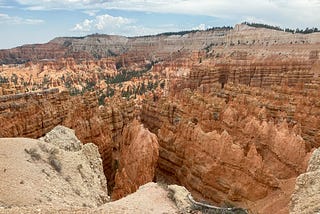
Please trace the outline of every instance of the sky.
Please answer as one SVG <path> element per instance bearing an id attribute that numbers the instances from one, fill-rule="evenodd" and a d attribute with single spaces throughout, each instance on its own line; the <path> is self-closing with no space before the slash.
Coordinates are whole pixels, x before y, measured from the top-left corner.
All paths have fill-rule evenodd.
<path id="1" fill-rule="evenodd" d="M 221 26 L 232 26 L 245 21 L 263 23 L 278 26 L 284 28 L 288 27 L 294 29 L 298 28 L 315 27 L 320 28 L 320 0 L 156 0 L 43 0 L 0 0 L 0 49 L 10 48 L 26 44 L 45 43 L 56 37 L 65 36 L 83 36 L 94 33 L 129 36 L 138 36 L 185 30 L 203 29 Z"/>

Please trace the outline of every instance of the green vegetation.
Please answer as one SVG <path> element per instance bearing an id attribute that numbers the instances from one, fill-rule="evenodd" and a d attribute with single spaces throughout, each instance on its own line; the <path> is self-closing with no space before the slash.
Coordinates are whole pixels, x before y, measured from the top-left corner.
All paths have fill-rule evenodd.
<path id="1" fill-rule="evenodd" d="M 138 84 L 138 86 L 135 86 L 131 88 L 127 87 L 127 89 L 121 91 L 121 95 L 122 97 L 126 97 L 128 100 L 133 94 L 135 98 L 137 94 L 138 95 L 141 95 L 149 91 L 154 91 L 159 85 L 159 81 L 148 81 L 147 84 L 144 82 Z"/>
<path id="2" fill-rule="evenodd" d="M 50 148 L 49 154 L 50 154 L 48 158 L 49 163 L 57 172 L 61 172 L 62 167 L 61 163 L 58 159 L 56 155 L 57 154 L 59 153 L 58 149 L 54 148 L 52 148 L 51 150 Z"/>
<path id="3" fill-rule="evenodd" d="M 295 29 L 284 28 L 286 29 L 281 28 L 278 26 L 274 26 L 266 24 L 256 23 L 243 22 L 242 24 L 245 24 L 249 26 L 259 28 L 263 28 L 275 30 L 288 32 L 295 33 L 299 33 L 306 34 L 316 32 L 320 32 L 320 30 L 319 29 L 315 27 L 311 28 L 301 29 L 298 28 L 294 30 Z"/>
<path id="4" fill-rule="evenodd" d="M 108 84 L 112 84 L 124 82 L 129 81 L 133 78 L 138 78 L 142 76 L 150 70 L 152 66 L 152 64 L 147 64 L 145 68 L 139 71 L 127 71 L 125 70 L 113 77 L 109 78 L 108 78 L 104 81 Z"/>
<path id="5" fill-rule="evenodd" d="M 87 92 L 95 92 L 97 96 L 99 105 L 105 105 L 105 99 L 108 97 L 112 97 L 115 95 L 115 91 L 120 89 L 119 95 L 128 99 L 132 97 L 136 98 L 137 95 L 142 95 L 149 91 L 153 91 L 160 87 L 164 90 L 165 84 L 164 80 L 160 80 L 159 75 L 152 76 L 151 73 L 148 73 L 151 69 L 154 62 L 152 62 L 139 71 L 133 71 L 121 70 L 121 65 L 119 62 L 120 71 L 116 76 L 110 77 L 100 76 L 99 79 L 104 79 L 107 85 L 107 87 L 103 90 L 98 88 L 96 80 L 84 80 L 78 77 L 75 77 L 69 74 L 61 76 L 61 80 L 63 81 L 71 96 L 82 95 Z M 135 78 L 138 79 L 131 84 L 123 88 L 124 83 L 122 82 L 130 81 Z M 44 79 L 43 82 L 45 83 L 49 82 Z M 74 86 L 80 84 L 80 86 Z"/>
<path id="6" fill-rule="evenodd" d="M 202 31 L 206 31 L 223 30 L 230 30 L 234 28 L 230 26 L 224 26 L 222 27 L 215 27 L 209 28 L 205 30 L 191 30 L 175 32 L 167 32 L 154 35 L 147 35 L 143 36 L 133 37 L 131 38 L 140 38 L 151 37 L 164 36 L 168 36 L 177 35 L 182 36 L 190 33 L 194 33 Z"/>
<path id="7" fill-rule="evenodd" d="M 0 84 L 7 83 L 9 82 L 8 78 L 0 76 Z"/>
<path id="8" fill-rule="evenodd" d="M 110 87 L 108 84 L 106 96 L 109 97 L 113 97 L 115 93 L 115 89 Z"/>
<path id="9" fill-rule="evenodd" d="M 154 94 L 154 90 L 155 90 L 159 87 L 163 87 L 164 89 L 164 82 L 159 83 L 161 82 L 158 80 L 148 80 L 147 82 L 141 81 L 143 82 L 136 83 L 136 85 L 130 86 L 128 86 L 120 91 L 121 97 L 127 98 L 128 99 L 134 97 L 135 99 L 137 95 L 142 95 L 151 90 Z M 115 88 L 112 87 L 118 87 L 122 88 L 121 83 L 118 83 L 118 86 L 110 84 L 108 85 L 106 91 L 104 92 L 101 91 L 97 92 L 99 105 L 105 105 L 104 101 L 106 97 L 113 97 L 115 94 Z"/>
<path id="10" fill-rule="evenodd" d="M 99 97 L 98 100 L 99 105 L 105 105 L 104 99 L 105 99 L 107 95 L 102 93 Z"/>
<path id="11" fill-rule="evenodd" d="M 18 82 L 18 76 L 16 74 L 12 74 L 11 78 L 11 82 L 13 82 L 16 86 Z"/>
<path id="12" fill-rule="evenodd" d="M 42 84 L 42 88 L 46 87 L 50 82 L 50 80 L 47 74 L 45 74 L 43 78 Z"/>
<path id="13" fill-rule="evenodd" d="M 41 158 L 41 157 L 36 148 L 32 148 L 28 149 L 23 150 L 28 154 L 30 155 L 33 160 L 40 160 Z"/>
<path id="14" fill-rule="evenodd" d="M 163 80 L 160 84 L 160 88 L 163 89 L 165 88 L 165 82 Z"/>
<path id="15" fill-rule="evenodd" d="M 73 84 L 74 80 L 68 74 L 66 78 L 64 75 L 60 78 L 64 81 L 65 86 L 68 90 L 70 95 L 73 96 L 79 95 L 80 94 L 84 94 L 86 92 L 90 92 L 94 91 L 96 84 L 97 83 L 93 80 L 86 80 L 84 85 L 82 85 L 82 90 L 78 90 L 80 89 L 74 87 Z"/>

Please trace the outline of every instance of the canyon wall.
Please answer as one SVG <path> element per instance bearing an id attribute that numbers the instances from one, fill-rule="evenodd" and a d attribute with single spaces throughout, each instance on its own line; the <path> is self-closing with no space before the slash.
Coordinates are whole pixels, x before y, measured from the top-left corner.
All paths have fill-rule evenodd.
<path id="1" fill-rule="evenodd" d="M 205 86 L 214 83 L 224 83 L 231 82 L 235 84 L 244 84 L 253 87 L 262 87 L 267 88 L 273 85 L 285 85 L 291 87 L 300 85 L 301 86 L 307 85 L 311 87 L 312 84 L 317 84 L 319 80 L 318 73 L 312 71 L 312 69 L 314 62 L 305 60 L 303 61 L 287 61 L 267 60 L 257 61 L 244 60 L 240 61 L 234 60 L 223 63 L 216 62 L 216 63 L 210 65 L 202 64 L 194 66 L 191 69 L 187 82 L 190 88 L 195 89 L 201 85 Z"/>
<path id="2" fill-rule="evenodd" d="M 0 63 L 19 63 L 27 61 L 37 61 L 43 59 L 53 59 L 71 57 L 78 59 L 96 58 L 96 59 L 110 56 L 114 56 L 118 57 L 118 61 L 124 66 L 134 63 L 142 63 L 146 60 L 151 61 L 167 61 L 174 54 L 186 53 L 190 56 L 192 51 L 210 51 L 219 47 L 221 48 L 237 46 L 247 49 L 254 47 L 267 47 L 266 50 L 271 46 L 283 47 L 287 46 L 291 46 L 288 50 L 292 50 L 292 47 L 305 46 L 311 46 L 320 42 L 319 33 L 305 34 L 297 34 L 261 28 L 255 28 L 243 25 L 236 25 L 235 29 L 225 28 L 178 34 L 162 34 L 155 36 L 129 37 L 102 35 L 92 35 L 84 37 L 64 37 L 56 38 L 46 44 L 32 45 L 27 45 L 11 49 L 0 51 Z M 304 50 L 300 50 L 292 55 L 299 55 Z"/>
<path id="3" fill-rule="evenodd" d="M 1 137 L 22 137 L 38 138 L 42 136 L 58 125 L 64 125 L 74 130 L 81 142 L 86 143 L 90 142 L 96 144 L 103 159 L 103 168 L 108 181 L 109 190 L 113 188 L 114 182 L 115 168 L 112 151 L 118 146 L 120 136 L 122 132 L 123 127 L 131 122 L 134 117 L 134 105 L 133 101 L 128 101 L 121 99 L 116 99 L 104 106 L 99 107 L 96 95 L 93 93 L 74 97 L 70 96 L 68 92 L 64 91 L 61 92 L 57 89 L 51 89 L 40 92 L 33 92 L 11 95 L 0 96 L 0 118 L 2 122 L 2 126 L 0 132 Z"/>
<path id="4" fill-rule="evenodd" d="M 311 96 L 295 95 L 304 92 L 292 89 L 278 88 L 274 90 L 265 90 L 243 86 L 236 86 L 227 84 L 223 91 L 218 84 L 210 94 L 203 94 L 185 89 L 174 97 L 169 97 L 157 101 L 149 100 L 143 106 L 141 117 L 143 123 L 158 136 L 160 148 L 157 174 L 169 182 L 182 184 L 199 198 L 222 204 L 232 202 L 256 212 L 269 213 L 273 210 L 283 209 L 283 213 L 287 213 L 290 196 L 294 188 L 294 181 L 297 176 L 305 171 L 310 152 L 317 145 L 319 134 L 319 109 L 316 105 L 318 99 Z M 271 194 L 278 202 L 270 199 Z M 315 97 L 319 97 L 318 91 Z"/>
<path id="5" fill-rule="evenodd" d="M 319 129 L 320 125 L 319 108 L 319 104 L 317 100 L 320 95 L 319 92 L 319 83 L 316 77 L 312 78 L 311 75 L 307 78 L 302 75 L 306 74 L 302 72 L 302 74 L 295 77 L 292 82 L 297 82 L 294 87 L 290 87 L 286 84 L 278 84 L 278 86 L 273 85 L 268 88 L 252 87 L 239 84 L 227 83 L 222 90 L 219 83 L 202 84 L 197 88 L 201 93 L 208 94 L 222 98 L 227 102 L 231 100 L 236 100 L 243 105 L 251 105 L 257 108 L 263 108 L 266 119 L 278 122 L 285 121 L 292 125 L 297 125 L 300 127 L 301 133 L 299 133 L 307 143 L 308 148 L 315 148 L 319 147 L 320 133 Z M 171 87 L 171 94 L 181 93 L 179 91 L 183 91 L 184 84 L 176 84 Z M 299 79 L 308 79 L 309 83 L 303 84 L 303 80 L 299 81 Z M 226 107 L 218 107 L 222 109 Z"/>
<path id="6" fill-rule="evenodd" d="M 46 44 L 36 45 L 26 45 L 6 50 L 1 50 L 0 55 L 1 63 L 19 63 L 31 60 L 32 61 L 37 61 L 41 59 L 53 59 L 71 57 L 79 59 L 108 57 L 109 56 L 118 56 L 119 62 L 124 62 L 123 67 L 127 61 L 128 62 L 138 63 L 145 60 L 161 60 L 168 57 L 169 53 L 185 50 L 190 51 L 204 48 L 210 42 L 214 41 L 220 44 L 224 42 L 225 38 L 224 36 L 230 30 L 214 30 L 210 31 L 203 31 L 182 35 L 167 35 L 139 37 L 133 37 L 129 38 L 120 36 L 98 35 L 92 35 L 84 37 L 62 37 L 54 39 Z"/>
<path id="7" fill-rule="evenodd" d="M 112 195 L 112 199 L 116 200 L 121 198 L 136 191 L 139 187 L 149 182 L 153 181 L 155 175 L 155 171 L 157 164 L 159 153 L 159 147 L 156 135 L 150 132 L 146 129 L 136 120 L 135 120 L 124 128 L 121 141 L 119 147 L 117 162 L 118 168 L 116 172 L 115 179 L 115 185 L 113 189 Z"/>

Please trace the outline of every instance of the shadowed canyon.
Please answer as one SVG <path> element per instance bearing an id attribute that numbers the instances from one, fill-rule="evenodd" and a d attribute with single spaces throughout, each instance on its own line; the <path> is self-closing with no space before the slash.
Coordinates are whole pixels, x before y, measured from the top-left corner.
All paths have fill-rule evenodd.
<path id="1" fill-rule="evenodd" d="M 56 207 L 56 212 L 105 212 L 116 213 L 121 201 L 134 200 L 135 194 L 166 194 L 150 181 L 165 185 L 177 184 L 185 187 L 195 200 L 221 207 L 239 207 L 250 213 L 315 213 L 320 210 L 319 202 L 320 194 L 319 178 L 320 114 L 320 33 L 300 34 L 250 26 L 238 23 L 234 28 L 214 28 L 209 30 L 136 37 L 112 36 L 96 34 L 84 37 L 64 37 L 56 38 L 45 44 L 27 45 L 0 51 L 0 121 L 0 163 L 1 192 L 6 192 L 6 197 L 0 198 L 0 212 L 33 212 L 27 206 L 53 206 L 65 202 L 70 207 L 63 211 Z M 13 200 L 10 193 L 19 195 L 19 191 L 13 191 L 15 185 L 29 185 L 16 183 L 11 177 L 23 176 L 23 172 L 14 172 L 20 164 L 31 172 L 38 174 L 60 185 L 61 189 L 46 195 L 41 194 L 28 202 L 27 197 Z M 159 213 L 187 212 L 166 201 L 152 209 L 159 207 Z M 15 148 L 20 158 L 10 167 Z M 55 194 L 64 196 L 58 200 Z M 72 160 L 78 161 L 73 166 Z"/>

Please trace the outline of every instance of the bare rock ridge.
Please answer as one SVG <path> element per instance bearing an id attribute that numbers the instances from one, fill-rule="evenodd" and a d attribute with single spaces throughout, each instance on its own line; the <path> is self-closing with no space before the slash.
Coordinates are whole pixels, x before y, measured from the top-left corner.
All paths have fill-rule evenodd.
<path id="1" fill-rule="evenodd" d="M 319 181 L 320 173 L 320 150 L 316 149 L 313 153 L 309 161 L 307 172 L 304 173 L 298 176 L 296 183 L 294 192 L 291 198 L 290 209 L 290 213 L 293 214 L 316 213 L 320 211 L 320 207 L 319 203 L 320 199 L 319 193 L 320 189 Z"/>
<path id="2" fill-rule="evenodd" d="M 52 59 L 71 57 L 79 59 L 109 57 L 117 56 L 119 62 L 124 63 L 131 62 L 140 63 L 146 60 L 155 60 L 160 61 L 164 60 L 174 53 L 183 55 L 185 54 L 189 55 L 191 51 L 209 50 L 210 47 L 223 46 L 234 46 L 239 45 L 247 47 L 256 46 L 270 46 L 274 45 L 281 46 L 290 45 L 294 46 L 309 45 L 313 45 L 319 42 L 319 33 L 307 34 L 295 34 L 266 29 L 258 29 L 244 25 L 238 25 L 233 29 L 220 29 L 194 32 L 183 35 L 164 35 L 128 38 L 119 36 L 99 35 L 92 35 L 85 37 L 66 37 L 57 38 L 45 44 L 35 45 L 27 45 L 7 50 L 0 51 L 0 55 L 1 63 L 19 63 L 31 60 Z"/>
<path id="3" fill-rule="evenodd" d="M 98 207 L 94 207 L 66 206 L 62 203 L 57 205 L 48 204 L 50 205 L 42 205 L 14 207 L 4 209 L 0 207 L 0 214 L 17 214 L 22 213 L 26 214 L 43 213 L 55 214 L 56 213 L 85 213 L 94 214 L 94 213 L 103 214 L 107 213 L 116 214 L 147 213 L 148 214 L 179 213 L 179 210 L 173 201 L 167 197 L 168 191 L 162 187 L 155 183 L 147 183 L 139 188 L 136 192 L 125 197 L 119 200 L 106 203 Z"/>
<path id="4" fill-rule="evenodd" d="M 80 206 L 96 207 L 106 203 L 109 199 L 107 188 L 107 182 L 103 172 L 102 163 L 97 146 L 91 143 L 83 145 L 76 137 L 73 130 L 61 126 L 57 126 L 43 138 L 47 141 L 24 138 L 0 138 L 1 155 L 0 159 L 1 175 L 0 189 L 1 193 L 1 207 L 46 205 L 61 206 Z M 63 145 L 57 145 L 57 142 L 63 142 Z"/>

